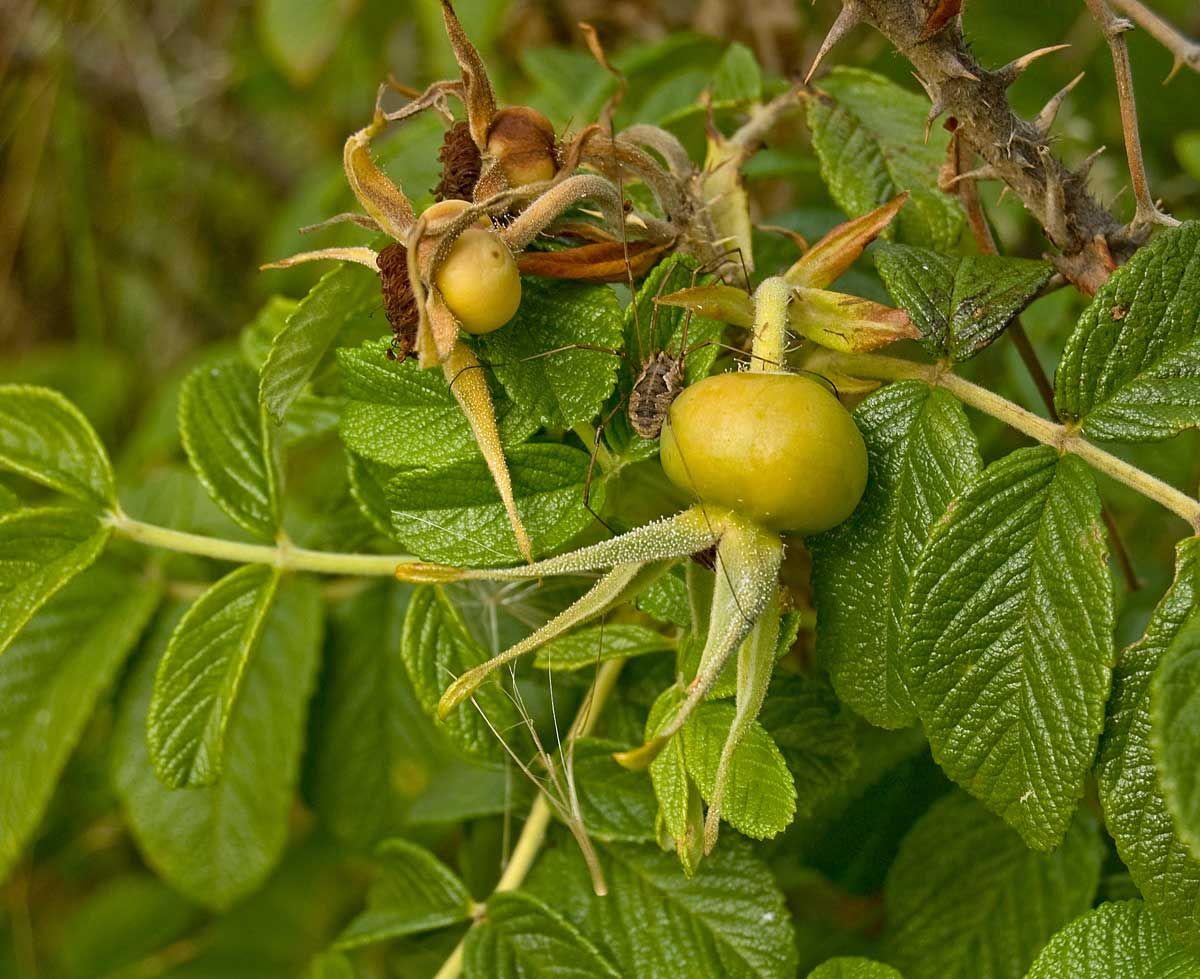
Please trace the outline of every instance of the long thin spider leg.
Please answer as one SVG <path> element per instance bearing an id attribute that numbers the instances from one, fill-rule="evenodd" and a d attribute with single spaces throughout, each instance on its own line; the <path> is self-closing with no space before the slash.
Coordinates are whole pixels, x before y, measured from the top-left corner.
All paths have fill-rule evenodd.
<path id="1" fill-rule="evenodd" d="M 708 634 L 695 676 L 687 687 L 687 695 L 669 721 L 641 747 L 615 755 L 624 767 L 638 769 L 646 767 L 678 731 L 715 683 L 725 664 L 746 638 L 767 609 L 777 590 L 783 547 L 778 536 L 740 517 L 728 521 L 717 549 L 717 564 Z"/>
<path id="2" fill-rule="evenodd" d="M 669 569 L 671 560 L 663 560 L 641 564 L 625 564 L 616 566 L 594 584 L 592 588 L 573 604 L 523 640 L 484 663 L 474 667 L 460 675 L 444 692 L 438 706 L 438 713 L 443 719 L 460 704 L 471 697 L 493 672 L 513 660 L 544 645 L 571 629 L 604 613 L 646 587 Z"/>
<path id="3" fill-rule="evenodd" d="M 525 566 L 477 569 L 418 562 L 398 564 L 395 574 L 400 580 L 433 583 L 476 579 L 495 580 L 531 579 L 609 569 L 621 564 L 641 563 L 683 557 L 704 551 L 716 544 L 731 521 L 741 520 L 730 511 L 720 507 L 695 505 L 674 516 L 659 520 L 606 540 Z"/>

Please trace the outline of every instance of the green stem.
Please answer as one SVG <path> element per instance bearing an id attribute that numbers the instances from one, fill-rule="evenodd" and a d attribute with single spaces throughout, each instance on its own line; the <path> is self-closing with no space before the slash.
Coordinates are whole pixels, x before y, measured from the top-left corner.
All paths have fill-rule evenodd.
<path id="1" fill-rule="evenodd" d="M 537 858 L 553 816 L 553 808 L 544 794 L 540 793 L 531 808 L 510 859 L 493 893 L 516 890 L 521 886 Z M 624 659 L 613 659 L 600 664 L 594 681 L 567 734 L 568 742 L 588 735 L 593 730 L 601 712 L 616 683 L 624 663 Z M 436 974 L 435 979 L 457 979 L 462 972 L 465 935 Z"/>
<path id="2" fill-rule="evenodd" d="M 1200 533 L 1200 501 L 1085 440 L 1074 427 L 1047 420 L 989 390 L 962 378 L 939 365 L 930 365 L 883 356 L 839 353 L 831 356 L 827 362 L 833 367 L 851 375 L 882 380 L 916 379 L 947 390 L 965 403 L 997 419 L 1040 442 L 1077 456 L 1093 467 L 1174 513 L 1189 523 L 1195 532 Z"/>
<path id="3" fill-rule="evenodd" d="M 788 334 L 788 319 L 787 308 L 792 295 L 792 288 L 782 277 L 772 277 L 763 281 L 755 292 L 753 334 L 750 371 L 778 371 L 783 370 Z"/>
<path id="4" fill-rule="evenodd" d="M 245 543 L 184 532 L 139 521 L 119 511 L 108 513 L 107 520 L 117 535 L 153 547 L 238 563 L 260 563 L 290 571 L 355 576 L 392 576 L 398 564 L 413 560 L 412 555 L 382 555 L 326 552 L 294 547 L 285 542 L 271 545 Z"/>

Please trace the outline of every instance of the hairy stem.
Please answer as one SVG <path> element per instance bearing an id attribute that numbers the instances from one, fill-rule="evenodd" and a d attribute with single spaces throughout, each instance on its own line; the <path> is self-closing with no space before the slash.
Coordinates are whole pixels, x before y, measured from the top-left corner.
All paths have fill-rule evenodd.
<path id="1" fill-rule="evenodd" d="M 1194 71 L 1200 73 L 1200 44 L 1184 35 L 1171 24 L 1139 0 L 1112 0 L 1113 4 L 1132 19 L 1149 34 L 1172 53 L 1175 59 L 1173 68 L 1167 78 L 1168 82 L 1180 68 L 1186 65 Z"/>
<path id="2" fill-rule="evenodd" d="M 510 859 L 493 893 L 516 890 L 521 886 L 537 858 L 553 816 L 553 807 L 544 794 L 539 794 L 531 808 Z M 616 683 L 624 663 L 623 658 L 605 661 L 598 669 L 596 677 L 572 723 L 567 735 L 567 742 L 586 736 L 593 730 L 601 712 Z M 462 973 L 465 938 L 459 943 L 436 974 L 435 979 L 456 979 Z"/>
<path id="3" fill-rule="evenodd" d="M 1200 533 L 1200 501 L 1087 441 L 1072 427 L 1045 419 L 993 392 L 948 371 L 943 367 L 876 355 L 852 354 L 833 354 L 828 362 L 831 366 L 848 374 L 882 380 L 916 379 L 947 390 L 962 401 L 1042 443 L 1076 455 L 1095 469 L 1120 482 L 1186 520 L 1196 533 Z"/>
<path id="4" fill-rule="evenodd" d="M 326 552 L 294 547 L 284 542 L 272 545 L 246 543 L 184 532 L 139 521 L 119 511 L 109 513 L 106 519 L 117 535 L 152 547 L 237 563 L 261 563 L 289 571 L 354 576 L 392 576 L 398 564 L 412 560 L 412 555 L 384 555 Z"/>
<path id="5" fill-rule="evenodd" d="M 1088 8 L 1102 30 L 1109 47 L 1113 62 L 1129 170 L 1136 203 L 1135 215 L 1129 227 L 1131 237 L 1137 238 L 1156 224 L 1178 224 L 1174 220 L 1158 211 L 1150 194 L 1140 142 L 1139 127 L 1129 53 L 1123 33 L 1133 26 L 1130 22 L 1114 16 L 1104 0 L 1085 0 Z"/>

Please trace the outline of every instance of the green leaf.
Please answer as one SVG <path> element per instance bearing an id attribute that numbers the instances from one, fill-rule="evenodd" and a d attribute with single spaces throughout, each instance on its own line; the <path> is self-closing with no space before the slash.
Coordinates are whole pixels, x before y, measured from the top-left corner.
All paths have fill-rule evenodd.
<path id="1" fill-rule="evenodd" d="M 401 632 L 411 590 L 392 581 L 371 587 L 333 608 L 319 696 L 314 706 L 314 726 L 310 739 L 312 803 L 319 816 L 336 837 L 366 848 L 400 829 L 406 808 L 440 769 L 441 741 L 417 700 L 401 657 Z"/>
<path id="2" fill-rule="evenodd" d="M 1200 979 L 1200 959 L 1172 941 L 1162 924 L 1143 901 L 1105 902 L 1073 921 L 1054 936 L 1038 956 L 1026 979 L 1175 979 Z"/>
<path id="3" fill-rule="evenodd" d="M 457 610 L 438 586 L 424 586 L 414 590 L 410 599 L 402 633 L 401 654 L 418 700 L 429 717 L 437 717 L 437 706 L 444 688 L 456 677 L 491 657 L 469 635 Z M 457 707 L 443 722 L 443 728 L 453 743 L 468 756 L 496 761 L 504 755 L 493 728 L 507 738 L 515 735 L 521 723 L 517 708 L 496 681 L 481 686 L 472 700 Z"/>
<path id="4" fill-rule="evenodd" d="M 889 872 L 885 888 L 888 959 L 909 979 L 1020 979 L 1049 936 L 1090 906 L 1097 887 L 1104 850 L 1096 821 L 1084 811 L 1072 822 L 1059 848 L 1049 855 L 1030 851 L 1017 834 L 963 793 L 954 792 L 937 801 L 908 833 Z"/>
<path id="5" fill-rule="evenodd" d="M 179 613 L 166 618 L 136 669 L 122 699 L 114 736 L 114 782 L 132 832 L 147 862 L 173 887 L 209 908 L 223 909 L 258 888 L 278 861 L 286 841 L 289 814 L 292 809 L 309 698 L 315 678 L 322 637 L 322 603 L 317 585 L 309 578 L 290 577 L 282 581 L 264 626 L 257 653 L 249 663 L 226 733 L 223 777 L 213 786 L 182 791 L 167 789 L 156 777 L 146 745 L 146 722 L 158 656 L 166 647 Z"/>
<path id="6" fill-rule="evenodd" d="M 264 49 L 291 83 L 296 86 L 305 86 L 314 80 L 337 46 L 348 16 L 355 7 L 349 0 L 255 0 L 256 22 Z"/>
<path id="7" fill-rule="evenodd" d="M 85 902 L 66 919 L 60 957 L 67 975 L 75 979 L 131 975 L 121 969 L 136 966 L 185 936 L 198 922 L 200 910 L 149 874 L 137 873 L 107 879 L 88 895 Z"/>
<path id="8" fill-rule="evenodd" d="M 688 773 L 683 754 L 683 738 L 675 737 L 669 740 L 648 768 L 658 807 L 656 826 L 661 828 L 670 839 L 664 841 L 664 848 L 671 841 L 687 878 L 693 878 L 703 854 L 703 803 L 698 789 Z M 662 691 L 652 706 L 645 727 L 645 737 L 652 737 L 668 720 L 682 701 L 683 695 L 676 684 Z"/>
<path id="9" fill-rule="evenodd" d="M 212 499 L 240 526 L 263 540 L 275 541 L 281 525 L 280 476 L 274 432 L 257 399 L 257 381 L 254 371 L 238 359 L 232 359 L 197 367 L 186 379 L 180 392 L 179 411 L 180 436 L 192 467 Z"/>
<path id="10" fill-rule="evenodd" d="M 650 778 L 645 772 L 627 769 L 616 762 L 612 753 L 627 749 L 629 745 L 618 742 L 593 738 L 581 738 L 574 741 L 571 756 L 576 790 L 584 825 L 589 835 L 597 839 L 630 842 L 652 842 L 655 838 L 655 820 L 658 807 Z"/>
<path id="11" fill-rule="evenodd" d="M 1180 839 L 1165 800 L 1151 749 L 1151 683 L 1156 667 L 1184 625 L 1200 606 L 1200 538 L 1193 537 L 1178 544 L 1175 581 L 1155 610 L 1143 637 L 1122 652 L 1114 672 L 1113 689 L 1097 770 L 1099 795 L 1107 827 L 1135 883 L 1174 938 L 1200 954 L 1200 862 Z"/>
<path id="12" fill-rule="evenodd" d="M 1171 811 L 1178 834 L 1190 846 L 1193 857 L 1200 858 L 1200 606 L 1192 615 L 1190 623 L 1182 629 L 1168 648 L 1155 673 L 1151 688 L 1151 743 L 1167 808 Z"/>
<path id="13" fill-rule="evenodd" d="M 4 485 L 0 483 L 0 513 L 6 513 L 21 508 L 21 501 L 19 497 Z"/>
<path id="14" fill-rule="evenodd" d="M 903 979 L 903 975 L 891 966 L 860 957 L 842 957 L 828 960 L 808 974 L 808 979 Z"/>
<path id="15" fill-rule="evenodd" d="M 932 356 L 961 363 L 979 353 L 999 336 L 1015 316 L 1029 304 L 1055 271 L 1048 262 L 988 255 L 943 255 L 925 248 L 881 243 L 874 252 L 876 267 L 892 299 L 907 312 L 924 337 L 922 343 Z"/>
<path id="16" fill-rule="evenodd" d="M 1050 446 L 1017 450 L 988 467 L 970 493 L 954 503 L 935 527 L 915 573 L 904 628 L 909 685 L 935 757 L 947 774 L 1008 821 L 1035 849 L 1050 850 L 1059 844 L 1083 791 L 1103 722 L 1113 660 L 1113 592 L 1097 490 L 1087 465 L 1072 456 L 1060 457 Z"/>
<path id="17" fill-rule="evenodd" d="M 485 919 L 468 933 L 464 952 L 464 976 L 468 979 L 521 979 L 552 976 L 556 979 L 620 979 L 620 975 L 602 956 L 598 949 L 573 925 L 539 899 L 521 891 L 494 894 L 489 900 Z"/>
<path id="18" fill-rule="evenodd" d="M 279 582 L 279 571 L 266 565 L 246 565 L 217 581 L 192 605 L 175 630 L 158 667 L 147 718 L 147 741 L 152 762 L 159 778 L 171 789 L 212 785 L 222 774 L 228 728 Z"/>
<path id="19" fill-rule="evenodd" d="M 57 781 L 101 694 L 106 690 L 152 614 L 158 598 L 155 588 L 108 568 L 97 568 L 72 581 L 36 614 L 0 660 L 0 798 L 0 882 L 4 879 L 42 818 Z"/>
<path id="20" fill-rule="evenodd" d="M 339 430 L 348 449 L 368 460 L 392 468 L 442 465 L 451 461 L 480 457 L 472 430 L 440 371 L 421 371 L 412 358 L 400 364 L 387 359 L 388 341 L 373 341 L 356 348 L 339 348 L 337 355 L 345 395 L 349 398 Z M 508 447 L 524 441 L 540 426 L 534 414 L 506 399 L 496 399 L 496 411 L 503 443 Z"/>
<path id="21" fill-rule="evenodd" d="M 521 303 L 514 320 L 503 329 L 480 338 L 478 348 L 481 360 L 490 366 L 510 397 L 545 425 L 567 429 L 596 418 L 615 386 L 620 359 L 617 353 L 571 347 L 575 343 L 620 350 L 622 339 L 622 314 L 615 292 L 608 286 L 582 284 L 527 276 L 523 278 Z"/>
<path id="22" fill-rule="evenodd" d="M 1163 439 L 1200 424 L 1200 222 L 1191 222 L 1162 232 L 1117 271 L 1098 291 L 1069 338 L 1055 378 L 1055 405 L 1063 420 L 1080 420 L 1084 434 L 1095 438 L 1140 441 Z"/>
<path id="23" fill-rule="evenodd" d="M 691 616 L 686 584 L 681 574 L 673 571 L 654 581 L 647 589 L 637 596 L 635 604 L 638 610 L 661 622 L 687 628 L 691 623 Z"/>
<path id="24" fill-rule="evenodd" d="M 713 75 L 711 94 L 714 103 L 739 103 L 759 101 L 762 97 L 762 79 L 761 70 L 753 53 L 743 44 L 734 41 L 725 51 Z"/>
<path id="25" fill-rule="evenodd" d="M 465 566 L 508 564 L 522 561 L 508 518 L 493 479 L 482 458 L 460 460 L 437 468 L 403 470 L 394 476 L 386 489 L 392 508 L 392 525 L 394 537 L 423 560 Z M 561 547 L 592 524 L 595 518 L 584 506 L 584 486 L 590 461 L 589 454 L 562 444 L 537 443 L 517 446 L 506 451 L 516 503 L 537 556 Z M 591 506 L 596 510 L 603 504 L 603 483 L 594 479 L 591 488 Z"/>
<path id="26" fill-rule="evenodd" d="M 911 197 L 894 222 L 901 240 L 941 251 L 950 251 L 959 239 L 965 221 L 959 202 L 937 189 L 939 170 L 945 158 L 945 142 L 939 134 L 925 144 L 923 137 L 929 101 L 877 74 L 858 68 L 838 67 L 820 81 L 820 92 L 806 98 L 807 116 L 824 181 L 835 202 L 852 218 L 863 215 L 908 189 Z"/>
<path id="27" fill-rule="evenodd" d="M 567 671 L 584 669 L 609 659 L 633 657 L 673 649 L 676 644 L 672 638 L 647 627 L 628 623 L 606 623 L 601 625 L 578 629 L 540 648 L 535 655 L 535 666 L 540 669 Z"/>
<path id="28" fill-rule="evenodd" d="M 113 471 L 104 448 L 91 424 L 73 404 L 56 391 L 47 388 L 9 384 L 0 386 L 0 467 L 18 473 L 44 485 L 89 503 L 105 507 L 115 506 L 117 499 Z"/>
<path id="29" fill-rule="evenodd" d="M 598 843 L 598 857 L 611 895 L 619 895 L 619 901 L 594 895 L 588 871 L 576 849 L 566 838 L 543 854 L 526 882 L 526 889 L 549 902 L 599 947 L 621 975 L 646 979 L 676 979 L 686 976 L 732 979 L 793 979 L 798 968 L 791 916 L 767 866 L 739 838 L 724 839 L 693 879 L 682 879 L 676 857 L 649 845 Z"/>
<path id="30" fill-rule="evenodd" d="M 252 321 L 242 328 L 238 340 L 238 346 L 244 360 L 255 369 L 260 371 L 267 358 L 275 339 L 283 329 L 288 319 L 299 304 L 298 300 L 277 295 L 269 298 Z"/>
<path id="31" fill-rule="evenodd" d="M 358 973 L 350 959 L 338 952 L 326 952 L 319 955 L 311 961 L 304 975 L 304 979 L 357 979 Z"/>
<path id="32" fill-rule="evenodd" d="M 847 522 L 812 540 L 814 601 L 818 611 L 817 652 L 829 670 L 838 697 L 874 724 L 890 728 L 903 727 L 915 721 L 915 708 L 903 674 L 901 627 L 909 599 L 910 581 L 934 522 L 942 516 L 950 502 L 965 493 L 982 468 L 977 443 L 960 403 L 950 395 L 914 380 L 890 385 L 865 400 L 854 414 L 870 455 L 865 496 Z"/>
<path id="33" fill-rule="evenodd" d="M 346 263 L 338 266 L 323 276 L 304 298 L 290 310 L 283 328 L 275 334 L 260 374 L 258 397 L 276 424 L 282 424 L 289 409 L 301 393 L 334 340 L 349 319 L 379 304 L 380 286 L 378 277 L 368 269 Z"/>
<path id="34" fill-rule="evenodd" d="M 773 679 L 758 720 L 780 750 L 795 780 L 798 818 L 807 818 L 823 803 L 846 784 L 859 768 L 859 757 L 855 725 L 851 715 L 843 709 L 826 681 L 810 677 L 783 673 L 779 671 Z"/>
<path id="35" fill-rule="evenodd" d="M 0 654 L 4 651 L 37 610 L 64 585 L 94 562 L 107 543 L 112 531 L 91 514 L 72 508 L 42 508 L 17 510 L 0 516 Z"/>
<path id="36" fill-rule="evenodd" d="M 742 834 L 757 839 L 769 839 L 779 834 L 792 822 L 796 811 L 796 786 L 780 749 L 758 721 L 753 721 L 733 755 L 721 815 L 727 823 Z M 681 732 L 685 765 L 705 801 L 710 802 L 714 790 L 719 759 L 735 715 L 735 705 L 726 701 L 703 703 L 692 713 Z"/>
<path id="37" fill-rule="evenodd" d="M 447 926 L 471 918 L 473 902 L 463 882 L 427 849 L 402 839 L 390 839 L 380 845 L 375 854 L 380 874 L 369 892 L 366 909 L 350 922 L 334 942 L 335 948 L 344 950 Z"/>

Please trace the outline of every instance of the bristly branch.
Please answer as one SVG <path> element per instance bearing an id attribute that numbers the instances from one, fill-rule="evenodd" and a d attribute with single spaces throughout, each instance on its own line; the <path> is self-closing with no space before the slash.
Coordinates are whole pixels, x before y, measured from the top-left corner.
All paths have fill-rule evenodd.
<path id="1" fill-rule="evenodd" d="M 844 34 L 848 20 L 869 23 L 912 63 L 933 103 L 935 114 L 946 114 L 955 120 L 955 132 L 986 163 L 986 174 L 1002 180 L 1021 200 L 1062 254 L 1056 261 L 1061 271 L 1084 291 L 1093 292 L 1109 277 L 1117 259 L 1126 258 L 1141 241 L 1124 230 L 1120 222 L 1087 190 L 1086 171 L 1073 172 L 1049 150 L 1047 135 L 1035 122 L 1020 118 L 1012 110 L 1005 91 L 1032 59 L 1032 55 L 991 72 L 977 63 L 966 44 L 958 15 L 950 18 L 930 33 L 928 3 L 921 0 L 843 0 L 843 9 L 838 19 Z M 1051 107 L 1037 121 L 1044 124 L 1053 112 Z"/>
<path id="2" fill-rule="evenodd" d="M 1112 0 L 1112 3 L 1174 55 L 1174 64 L 1165 81 L 1169 81 L 1185 65 L 1200 74 L 1200 43 L 1189 38 L 1139 0 Z"/>

